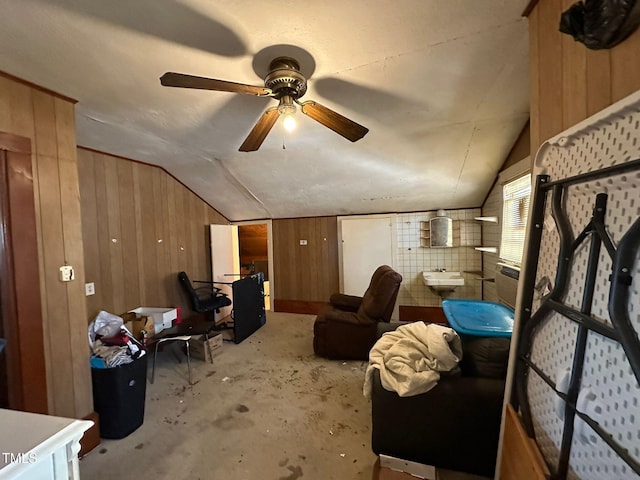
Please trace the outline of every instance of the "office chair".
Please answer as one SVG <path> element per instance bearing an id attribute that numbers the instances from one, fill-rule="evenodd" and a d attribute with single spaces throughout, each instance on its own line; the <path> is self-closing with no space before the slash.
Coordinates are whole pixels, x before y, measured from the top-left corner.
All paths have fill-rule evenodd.
<path id="1" fill-rule="evenodd" d="M 158 335 L 153 336 L 147 346 L 154 350 L 152 373 L 150 383 L 154 383 L 156 361 L 158 350 L 164 343 L 177 341 L 184 342 L 186 352 L 189 378 L 189 384 L 192 385 L 191 368 L 190 341 L 194 336 L 204 335 L 206 347 L 209 351 L 209 360 L 213 363 L 209 342 L 209 332 L 227 328 L 226 323 L 216 327 L 213 312 L 219 313 L 221 308 L 231 305 L 231 299 L 217 287 L 212 284 L 221 282 L 197 281 L 193 282 L 205 284 L 201 287 L 194 288 L 187 274 L 183 271 L 178 273 L 178 281 L 183 287 L 189 298 L 192 310 L 198 313 L 211 313 L 211 320 L 194 317 L 185 319 L 182 323 L 161 331 Z"/>
<path id="2" fill-rule="evenodd" d="M 213 284 L 221 282 L 198 281 L 194 280 L 193 283 L 204 284 L 200 287 L 194 288 L 186 273 L 183 271 L 178 273 L 178 279 L 188 296 L 190 301 L 192 310 L 198 313 L 219 313 L 221 308 L 231 305 L 231 299 L 217 287 Z"/>

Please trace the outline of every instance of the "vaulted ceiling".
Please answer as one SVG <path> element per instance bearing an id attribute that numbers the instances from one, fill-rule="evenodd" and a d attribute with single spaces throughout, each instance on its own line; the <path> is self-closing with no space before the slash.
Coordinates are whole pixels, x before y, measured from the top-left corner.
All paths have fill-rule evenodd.
<path id="1" fill-rule="evenodd" d="M 520 18 L 527 0 L 326 0 L 319 2 L 236 0 L 0 0 L 0 70 L 77 100 L 77 144 L 161 166 L 231 220 L 413 211 L 479 206 L 528 117 L 528 47 L 526 19 Z M 277 123 L 256 152 L 237 151 L 265 109 L 278 105 L 273 99 L 225 92 L 162 87 L 158 78 L 170 71 L 261 86 L 271 58 L 281 55 L 296 56 L 309 83 L 303 100 L 314 100 L 370 129 L 367 135 L 354 144 L 298 111 L 296 129 L 290 134 Z"/>

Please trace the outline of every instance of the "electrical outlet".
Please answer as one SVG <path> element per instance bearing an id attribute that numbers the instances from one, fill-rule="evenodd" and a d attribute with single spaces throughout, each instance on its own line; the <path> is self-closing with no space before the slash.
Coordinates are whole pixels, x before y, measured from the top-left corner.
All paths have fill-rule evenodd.
<path id="1" fill-rule="evenodd" d="M 305 246 L 308 244 L 306 239 L 301 239 L 299 242 L 300 245 Z"/>
<path id="2" fill-rule="evenodd" d="M 90 296 L 95 294 L 95 286 L 93 282 L 91 282 L 85 284 L 85 294 L 86 296 Z"/>

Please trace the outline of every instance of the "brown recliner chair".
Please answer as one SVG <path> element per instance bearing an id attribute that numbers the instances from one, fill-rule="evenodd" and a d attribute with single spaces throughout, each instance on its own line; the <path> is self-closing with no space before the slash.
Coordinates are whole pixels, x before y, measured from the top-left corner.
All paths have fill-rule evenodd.
<path id="1" fill-rule="evenodd" d="M 377 268 L 373 275 L 369 286 L 362 297 L 335 293 L 330 298 L 330 304 L 323 308 L 318 315 L 314 324 L 314 351 L 317 355 L 333 359 L 345 359 L 368 360 L 369 351 L 377 339 L 377 323 L 382 322 L 389 322 L 392 314 L 402 278 L 400 274 L 386 264 Z"/>

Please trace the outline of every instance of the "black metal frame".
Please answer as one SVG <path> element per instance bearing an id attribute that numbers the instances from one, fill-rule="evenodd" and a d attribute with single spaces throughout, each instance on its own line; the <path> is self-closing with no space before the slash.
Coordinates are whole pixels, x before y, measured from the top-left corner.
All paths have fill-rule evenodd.
<path id="1" fill-rule="evenodd" d="M 550 464 L 553 480 L 567 479 L 575 416 L 589 425 L 600 437 L 635 473 L 640 474 L 640 463 L 631 456 L 626 448 L 620 444 L 594 420 L 577 410 L 576 404 L 579 392 L 589 331 L 595 332 L 621 344 L 636 378 L 640 384 L 640 340 L 631 323 L 627 309 L 633 263 L 640 248 L 640 217 L 633 223 L 621 239 L 616 248 L 605 229 L 607 194 L 597 194 L 591 220 L 575 239 L 564 207 L 567 187 L 640 169 L 640 159 L 552 182 L 547 174 L 536 177 L 529 229 L 529 241 L 525 259 L 521 305 L 519 314 L 520 326 L 517 343 L 518 350 L 513 394 L 510 402 L 520 410 L 524 427 L 530 437 L 535 438 L 533 423 L 528 397 L 528 377 L 533 371 L 565 401 L 564 424 L 558 462 L 554 469 Z M 578 329 L 569 386 L 566 394 L 558 391 L 555 384 L 531 359 L 531 349 L 537 328 L 553 311 L 578 324 Z M 552 291 L 542 299 L 539 309 L 532 315 L 532 308 L 544 217 L 548 193 L 551 194 L 551 211 L 557 227 L 560 243 L 555 281 Z M 613 261 L 608 308 L 612 327 L 591 316 L 591 311 L 601 249 L 603 245 Z M 589 257 L 580 311 L 561 302 L 566 292 L 572 259 L 577 249 L 585 240 L 590 240 Z"/>

